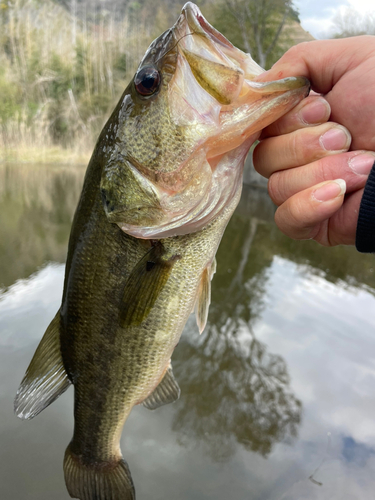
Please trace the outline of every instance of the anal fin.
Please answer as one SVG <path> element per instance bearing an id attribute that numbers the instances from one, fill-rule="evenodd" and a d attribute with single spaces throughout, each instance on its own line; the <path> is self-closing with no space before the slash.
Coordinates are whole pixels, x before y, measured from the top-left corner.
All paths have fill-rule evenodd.
<path id="1" fill-rule="evenodd" d="M 60 349 L 60 310 L 58 312 L 48 327 L 41 341 L 38 346 L 17 392 L 14 404 L 14 409 L 17 416 L 22 419 L 29 419 L 33 418 L 60 396 L 71 384 L 64 367 Z"/>
<path id="2" fill-rule="evenodd" d="M 161 406 L 174 402 L 179 399 L 180 395 L 180 389 L 178 384 L 174 376 L 171 365 L 169 365 L 161 381 L 151 394 L 144 400 L 142 404 L 147 408 L 151 410 L 157 409 Z"/>

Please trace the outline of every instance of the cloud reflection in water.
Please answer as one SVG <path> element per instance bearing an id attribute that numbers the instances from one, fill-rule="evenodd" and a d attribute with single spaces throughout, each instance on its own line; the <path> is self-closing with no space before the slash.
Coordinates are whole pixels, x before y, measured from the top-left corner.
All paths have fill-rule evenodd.
<path id="1" fill-rule="evenodd" d="M 229 225 L 219 252 L 217 274 L 214 278 L 212 304 L 207 329 L 200 338 L 192 316 L 174 355 L 174 370 L 183 391 L 179 402 L 152 413 L 138 406 L 125 426 L 122 446 L 133 473 L 139 500 L 149 498 L 152 491 L 154 500 L 167 498 L 183 500 L 323 500 L 372 499 L 375 486 L 373 471 L 375 466 L 375 389 L 375 318 L 373 256 L 362 256 L 347 248 L 322 249 L 310 242 L 292 242 L 279 233 L 271 222 L 273 209 L 261 193 L 252 191 L 247 195 Z M 35 272 L 47 258 L 62 262 L 74 202 L 63 193 L 79 192 L 79 174 L 49 170 L 48 182 L 36 179 L 37 190 L 31 202 L 24 201 L 16 188 L 20 178 L 26 175 L 22 166 L 22 175 L 13 170 L 4 179 L 13 195 L 7 198 L 0 192 L 2 210 L 8 209 L 7 223 L 0 224 L 3 246 L 0 241 L 0 282 L 9 285 L 0 294 L 0 499 L 67 500 L 61 467 L 63 454 L 72 432 L 72 394 L 71 390 L 31 422 L 21 422 L 13 416 L 13 397 L 34 349 L 60 304 L 64 266 L 60 264 L 46 264 Z M 38 230 L 42 212 L 49 230 Z M 14 276 L 24 277 L 34 272 L 29 278 L 15 282 Z M 25 182 L 25 193 L 32 182 Z M 28 180 L 36 174 L 30 169 Z"/>

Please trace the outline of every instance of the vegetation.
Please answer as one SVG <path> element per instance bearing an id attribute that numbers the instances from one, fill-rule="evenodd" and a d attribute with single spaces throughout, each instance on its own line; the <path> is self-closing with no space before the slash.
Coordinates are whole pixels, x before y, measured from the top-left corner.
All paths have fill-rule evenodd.
<path id="1" fill-rule="evenodd" d="M 268 69 L 283 53 L 287 49 L 286 44 L 290 46 L 287 27 L 290 21 L 299 21 L 297 12 L 292 6 L 292 0 L 222 0 L 215 9 L 214 22 L 215 27 L 231 40 L 237 46 L 249 54 L 264 68 Z"/>
<path id="2" fill-rule="evenodd" d="M 180 0 L 155 0 L 151 7 L 146 0 L 0 0 L 0 160 L 14 160 L 46 162 L 65 162 L 77 161 L 86 163 L 97 136 L 109 114 L 134 72 L 149 43 L 176 20 L 181 7 Z M 286 21 L 297 17 L 290 0 L 204 0 L 198 3 L 211 22 L 239 47 L 250 53 L 262 66 L 270 66 L 284 50 Z"/>
<path id="3" fill-rule="evenodd" d="M 343 38 L 362 35 L 375 35 L 375 12 L 369 12 L 366 14 L 361 14 L 353 8 L 347 7 L 346 9 L 340 10 L 333 20 L 334 30 L 333 38 Z"/>
<path id="4" fill-rule="evenodd" d="M 93 13 L 92 19 L 74 18 L 61 6 L 48 1 L 30 0 L 14 0 L 13 3 L 0 3 L 0 149 L 6 158 L 19 157 L 24 149 L 26 153 L 58 148 L 63 156 L 63 148 L 72 148 L 77 152 L 89 152 L 92 148 L 94 139 L 100 130 L 107 115 L 133 73 L 144 51 L 154 34 L 141 20 L 135 25 L 130 22 L 130 17 L 126 14 L 119 20 L 107 12 Z"/>

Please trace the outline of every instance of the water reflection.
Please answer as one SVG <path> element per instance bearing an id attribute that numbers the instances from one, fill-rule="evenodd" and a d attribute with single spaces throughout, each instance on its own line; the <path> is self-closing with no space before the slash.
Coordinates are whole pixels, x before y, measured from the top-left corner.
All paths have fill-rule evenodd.
<path id="1" fill-rule="evenodd" d="M 187 441 L 192 438 L 204 445 L 207 452 L 216 460 L 227 460 L 235 451 L 238 443 L 248 450 L 267 456 L 275 443 L 296 437 L 302 409 L 301 401 L 295 397 L 290 388 L 290 379 L 285 361 L 281 356 L 268 352 L 267 346 L 254 336 L 253 325 L 264 308 L 264 296 L 267 285 L 266 267 L 272 262 L 269 258 L 256 262 L 252 257 L 252 244 L 260 221 L 256 218 L 243 219 L 236 216 L 218 253 L 218 269 L 213 282 L 213 292 L 208 324 L 200 339 L 193 342 L 184 337 L 174 356 L 174 370 L 180 381 L 183 397 L 173 421 L 173 429 L 181 432 L 184 437 L 181 442 Z"/>
<path id="2" fill-rule="evenodd" d="M 82 184 L 85 169 L 79 166 L 72 168 L 60 166 L 56 167 L 33 167 L 29 165 L 0 165 L 0 287 L 9 286 L 18 279 L 28 277 L 48 261 L 65 262 L 70 226 Z"/>
<path id="3" fill-rule="evenodd" d="M 228 321 L 224 328 L 218 329 L 216 325 L 210 325 L 201 342 L 193 344 L 184 339 L 178 351 L 181 355 L 174 361 L 175 371 L 180 381 L 183 396 L 173 419 L 172 429 L 180 433 L 180 443 L 188 442 L 192 439 L 201 444 L 214 460 L 228 460 L 236 451 L 238 443 L 247 450 L 259 453 L 263 456 L 267 456 L 276 442 L 296 436 L 301 417 L 301 403 L 293 394 L 289 386 L 290 381 L 285 362 L 281 356 L 268 353 L 265 345 L 260 342 L 251 334 L 251 330 L 237 329 L 232 321 Z"/>
<path id="4" fill-rule="evenodd" d="M 375 383 L 375 319 L 371 313 L 375 309 L 373 256 L 362 256 L 350 248 L 323 249 L 313 242 L 293 242 L 282 235 L 272 223 L 274 208 L 262 191 L 248 188 L 226 232 L 218 253 L 218 269 L 213 282 L 212 302 L 207 328 L 200 337 L 192 316 L 173 357 L 174 371 L 182 390 L 180 401 L 154 412 L 139 407 L 134 410 L 125 426 L 122 447 L 133 474 L 139 500 L 149 498 L 151 490 L 154 499 L 207 500 L 275 500 L 347 500 L 372 498 L 375 485 L 373 470 L 375 463 L 374 387 Z M 62 457 L 72 432 L 72 392 L 68 392 L 33 421 L 24 423 L 14 417 L 12 409 L 14 393 L 39 339 L 60 304 L 67 238 L 84 171 L 80 168 L 36 168 L 25 166 L 0 167 L 0 287 L 0 356 L 0 499 L 68 500 L 62 473 Z"/>

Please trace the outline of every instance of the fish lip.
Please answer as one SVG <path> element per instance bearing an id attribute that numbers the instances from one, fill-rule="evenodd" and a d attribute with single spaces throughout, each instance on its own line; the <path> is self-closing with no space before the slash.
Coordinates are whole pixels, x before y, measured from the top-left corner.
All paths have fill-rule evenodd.
<path id="1" fill-rule="evenodd" d="M 303 76 L 299 76 L 295 77 L 287 77 L 279 80 L 267 81 L 262 81 L 260 82 L 252 80 L 253 81 L 248 80 L 248 84 L 253 92 L 266 93 L 279 93 L 288 91 L 293 90 L 297 90 L 306 87 L 307 91 L 306 97 L 309 94 L 311 86 L 310 82 L 307 78 Z"/>
<path id="2" fill-rule="evenodd" d="M 243 54 L 205 19 L 197 5 L 191 2 L 187 2 L 182 9 L 180 18 L 176 24 L 177 32 L 185 25 L 183 29 L 187 33 L 180 38 L 182 38 L 187 35 L 197 35 L 205 38 L 214 44 L 221 46 L 224 53 L 227 57 L 229 50 L 232 55 L 232 61 L 236 61 L 236 66 L 245 73 L 245 78 L 250 89 L 256 93 L 277 95 L 278 94 L 286 93 L 292 90 L 297 91 L 306 87 L 306 97 L 309 93 L 310 89 L 310 83 L 307 78 L 301 76 L 295 77 L 289 77 L 271 82 L 259 82 L 255 81 L 247 75 L 245 69 L 242 65 L 241 57 L 236 52 Z M 223 64 L 222 60 L 216 61 Z"/>
<path id="3" fill-rule="evenodd" d="M 230 48 L 234 47 L 230 42 L 205 19 L 200 10 L 195 4 L 191 2 L 187 2 L 182 9 L 181 14 L 186 20 L 190 29 L 191 29 L 193 34 L 201 35 L 210 39 L 215 42 Z"/>
<path id="4" fill-rule="evenodd" d="M 306 93 L 304 97 L 306 98 L 310 93 L 311 89 L 311 84 L 310 80 L 309 80 L 305 77 L 298 77 L 300 78 L 304 78 L 306 81 L 305 86 L 306 84 Z"/>

